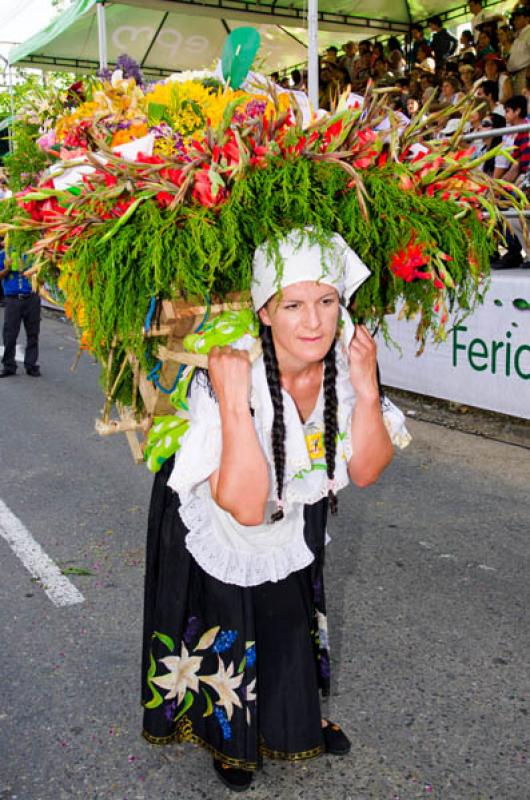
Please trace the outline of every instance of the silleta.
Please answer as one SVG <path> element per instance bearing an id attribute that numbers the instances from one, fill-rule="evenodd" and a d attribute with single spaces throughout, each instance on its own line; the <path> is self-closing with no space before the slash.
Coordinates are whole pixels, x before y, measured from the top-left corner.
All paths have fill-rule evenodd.
<path id="1" fill-rule="evenodd" d="M 452 362 L 454 367 L 458 367 L 458 351 L 465 351 L 470 366 L 477 371 L 489 370 L 492 374 L 499 374 L 504 371 L 505 376 L 510 377 L 510 375 L 515 374 L 524 380 L 530 380 L 530 344 L 526 343 L 516 347 L 510 340 L 513 332 L 507 331 L 505 335 L 505 341 L 492 340 L 489 344 L 481 338 L 474 338 L 467 344 L 458 342 L 458 333 L 467 332 L 468 328 L 462 325 L 456 325 L 452 332 Z M 527 372 L 524 371 L 523 359 L 526 355 Z"/>

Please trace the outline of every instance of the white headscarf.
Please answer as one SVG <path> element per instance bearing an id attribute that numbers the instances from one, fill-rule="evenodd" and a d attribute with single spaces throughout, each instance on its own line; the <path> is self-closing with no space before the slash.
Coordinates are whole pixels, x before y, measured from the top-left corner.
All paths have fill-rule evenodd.
<path id="1" fill-rule="evenodd" d="M 338 233 L 330 233 L 327 244 L 323 245 L 310 239 L 312 229 L 308 228 L 293 230 L 278 242 L 282 267 L 281 272 L 277 270 L 274 254 L 266 242 L 257 249 L 254 256 L 251 291 L 254 307 L 257 311 L 274 295 L 282 288 L 304 281 L 314 281 L 332 286 L 336 289 L 343 304 L 347 305 L 356 289 L 371 275 L 368 268 Z"/>

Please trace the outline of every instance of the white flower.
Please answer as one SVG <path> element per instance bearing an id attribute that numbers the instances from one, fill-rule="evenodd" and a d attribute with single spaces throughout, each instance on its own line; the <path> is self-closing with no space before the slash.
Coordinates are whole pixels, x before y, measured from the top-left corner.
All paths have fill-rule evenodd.
<path id="1" fill-rule="evenodd" d="M 216 704 L 225 707 L 228 720 L 232 719 L 233 709 L 234 705 L 242 709 L 241 700 L 234 690 L 239 687 L 243 679 L 243 672 L 239 675 L 233 676 L 234 666 L 232 662 L 227 669 L 219 655 L 219 669 L 216 674 L 208 676 L 201 676 L 202 681 L 212 686 L 219 696 L 219 699 Z"/>
<path id="2" fill-rule="evenodd" d="M 169 656 L 159 660 L 170 671 L 164 675 L 156 677 L 152 679 L 153 683 L 163 689 L 167 689 L 168 693 L 164 696 L 166 700 L 173 699 L 178 695 L 178 704 L 182 703 L 188 687 L 197 693 L 199 689 L 199 680 L 197 674 L 202 662 L 202 657 L 194 656 L 190 657 L 184 643 L 182 643 L 181 656 Z"/>
<path id="3" fill-rule="evenodd" d="M 252 702 L 256 700 L 256 695 L 254 691 L 256 682 L 256 677 L 246 686 L 246 702 Z"/>

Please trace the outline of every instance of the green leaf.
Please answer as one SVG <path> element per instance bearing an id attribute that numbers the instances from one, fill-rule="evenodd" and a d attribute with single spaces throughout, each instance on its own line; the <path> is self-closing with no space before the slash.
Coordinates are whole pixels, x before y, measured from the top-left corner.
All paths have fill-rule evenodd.
<path id="1" fill-rule="evenodd" d="M 237 672 L 238 674 L 243 672 L 245 668 L 246 664 L 246 654 L 242 659 L 238 667 Z"/>
<path id="2" fill-rule="evenodd" d="M 206 710 L 203 715 L 203 717 L 207 717 L 211 715 L 213 712 L 213 702 L 209 694 L 205 689 L 201 687 L 201 690 L 206 700 Z"/>
<path id="3" fill-rule="evenodd" d="M 119 229 L 130 219 L 138 207 L 143 201 L 145 197 L 138 197 L 129 207 L 125 213 L 121 216 L 113 227 L 99 240 L 99 244 L 103 244 L 116 234 Z"/>
<path id="4" fill-rule="evenodd" d="M 221 62 L 224 80 L 229 82 L 232 89 L 238 89 L 246 78 L 260 46 L 260 35 L 254 27 L 241 27 L 231 32 L 225 41 L 222 52 Z"/>
<path id="5" fill-rule="evenodd" d="M 155 126 L 161 123 L 167 111 L 167 106 L 163 104 L 150 102 L 147 109 L 148 121 L 149 126 Z"/>
<path id="6" fill-rule="evenodd" d="M 151 652 L 150 654 L 150 664 L 147 676 L 147 683 L 153 695 L 151 700 L 145 703 L 144 707 L 148 709 L 153 709 L 159 707 L 163 702 L 163 698 L 154 686 L 152 680 L 156 672 L 156 662 Z"/>
<path id="7" fill-rule="evenodd" d="M 80 567 L 66 567 L 60 570 L 63 575 L 75 575 L 90 576 L 94 574 L 93 572 L 88 569 Z"/>
<path id="8" fill-rule="evenodd" d="M 169 636 L 165 634 L 161 633 L 157 631 L 154 631 L 153 638 L 158 638 L 170 651 L 174 651 L 175 645 L 173 639 Z"/>
<path id="9" fill-rule="evenodd" d="M 174 722 L 178 721 L 186 712 L 194 702 L 194 695 L 189 689 L 186 693 L 182 707 L 174 719 Z"/>
<path id="10" fill-rule="evenodd" d="M 152 699 L 146 703 L 145 703 L 144 707 L 148 709 L 153 709 L 159 707 L 163 703 L 163 699 L 157 690 L 153 687 L 152 683 L 149 683 L 149 687 L 153 695 Z"/>

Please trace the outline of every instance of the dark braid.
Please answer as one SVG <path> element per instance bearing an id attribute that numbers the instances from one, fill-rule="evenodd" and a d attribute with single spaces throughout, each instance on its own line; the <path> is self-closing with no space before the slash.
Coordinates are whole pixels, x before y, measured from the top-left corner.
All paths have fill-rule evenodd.
<path id="1" fill-rule="evenodd" d="M 338 406 L 336 387 L 337 370 L 336 363 L 335 342 L 324 359 L 324 421 L 325 425 L 324 436 L 324 444 L 326 460 L 327 476 L 329 481 L 333 481 L 335 473 L 336 447 L 336 440 L 338 432 L 337 410 Z M 330 513 L 337 514 L 338 503 L 336 495 L 330 487 L 328 493 Z"/>
<path id="2" fill-rule="evenodd" d="M 272 432 L 272 443 L 278 499 L 280 504 L 277 511 L 271 517 L 272 523 L 281 520 L 284 515 L 281 505 L 282 500 L 285 465 L 285 442 L 286 434 L 281 383 L 277 359 L 270 326 L 260 325 L 260 331 L 267 381 L 273 405 L 274 414 Z"/>

